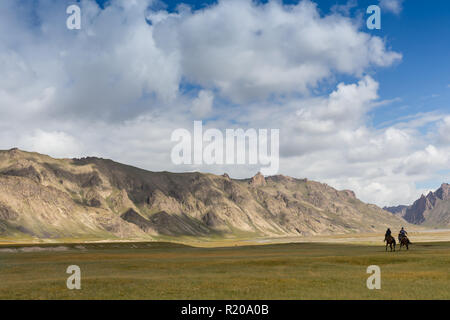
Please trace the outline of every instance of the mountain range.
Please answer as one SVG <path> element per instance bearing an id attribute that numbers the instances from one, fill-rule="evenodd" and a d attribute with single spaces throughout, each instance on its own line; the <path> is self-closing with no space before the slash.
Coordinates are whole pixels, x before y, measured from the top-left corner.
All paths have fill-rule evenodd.
<path id="1" fill-rule="evenodd" d="M 118 163 L 111 160 L 93 157 L 74 159 L 56 159 L 41 154 L 12 149 L 0 152 L 0 238 L 42 238 L 106 239 L 118 238 L 135 239 L 151 239 L 186 236 L 210 238 L 300 236 L 365 232 L 384 232 L 387 227 L 396 228 L 406 224 L 403 218 L 371 204 L 367 204 L 357 199 L 354 192 L 347 190 L 339 191 L 323 183 L 280 175 L 265 177 L 258 173 L 250 179 L 231 179 L 227 174 L 219 175 L 195 172 L 187 173 L 153 172 Z M 421 221 L 418 217 L 408 221 Z"/>
<path id="2" fill-rule="evenodd" d="M 446 227 L 450 226 L 450 186 L 448 183 L 444 183 L 434 192 L 430 191 L 427 195 L 423 195 L 411 205 L 401 205 L 393 207 L 385 207 L 384 209 L 402 217 L 410 223 L 415 224 L 433 227 Z"/>

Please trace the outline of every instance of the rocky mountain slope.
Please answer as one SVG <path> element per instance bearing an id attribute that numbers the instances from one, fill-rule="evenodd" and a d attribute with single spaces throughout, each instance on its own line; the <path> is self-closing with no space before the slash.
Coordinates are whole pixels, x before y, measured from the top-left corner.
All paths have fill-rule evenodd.
<path id="1" fill-rule="evenodd" d="M 429 192 L 427 196 L 423 195 L 411 205 L 409 206 L 385 207 L 384 209 L 400 216 L 410 223 L 414 224 L 438 227 L 446 227 L 450 226 L 450 185 L 446 183 L 443 183 L 440 188 L 433 192 Z"/>
<path id="2" fill-rule="evenodd" d="M 385 210 L 397 215 L 404 217 L 405 213 L 406 213 L 406 209 L 409 207 L 405 205 L 397 205 L 399 206 L 395 206 L 387 207 L 388 206 L 383 207 L 383 210 Z"/>
<path id="3" fill-rule="evenodd" d="M 404 220 L 374 205 L 366 204 L 357 199 L 352 191 L 338 191 L 327 185 L 305 179 L 297 179 L 280 175 L 266 178 L 259 174 L 250 179 L 236 180 L 225 174 L 221 176 L 201 173 L 185 173 L 151 172 L 100 158 L 56 159 L 43 155 L 14 149 L 0 152 L 0 237 L 69 238 L 131 238 L 148 239 L 161 236 L 230 237 L 277 236 L 307 235 L 381 231 L 404 224 Z"/>

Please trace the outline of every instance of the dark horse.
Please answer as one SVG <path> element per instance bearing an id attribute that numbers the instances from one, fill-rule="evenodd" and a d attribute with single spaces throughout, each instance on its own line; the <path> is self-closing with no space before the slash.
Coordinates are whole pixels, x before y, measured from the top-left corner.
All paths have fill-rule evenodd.
<path id="1" fill-rule="evenodd" d="M 384 240 L 386 243 L 386 252 L 389 245 L 392 253 L 393 250 L 394 251 L 395 251 L 396 243 L 395 238 L 390 235 L 386 235 Z"/>
<path id="2" fill-rule="evenodd" d="M 411 244 L 411 243 L 406 235 L 402 236 L 399 235 L 399 239 L 400 249 L 401 251 L 402 246 L 406 246 L 406 249 L 409 250 L 409 244 Z"/>

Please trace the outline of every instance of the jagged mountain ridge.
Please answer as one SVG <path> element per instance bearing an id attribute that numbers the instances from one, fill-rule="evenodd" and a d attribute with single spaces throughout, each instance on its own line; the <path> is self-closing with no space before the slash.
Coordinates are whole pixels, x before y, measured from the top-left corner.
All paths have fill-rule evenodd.
<path id="1" fill-rule="evenodd" d="M 423 195 L 411 205 L 409 206 L 385 207 L 384 209 L 393 213 L 398 214 L 407 221 L 413 224 L 440 227 L 445 227 L 450 226 L 450 186 L 448 183 L 444 183 L 434 192 L 429 192 L 427 196 Z"/>
<path id="2" fill-rule="evenodd" d="M 400 205 L 396 206 L 392 206 L 388 207 L 388 206 L 383 207 L 383 210 L 385 210 L 397 215 L 404 217 L 406 210 L 409 207 L 406 205 Z"/>
<path id="3" fill-rule="evenodd" d="M 221 176 L 203 173 L 184 173 L 152 172 L 100 158 L 54 159 L 48 156 L 13 149 L 0 152 L 0 237 L 26 236 L 39 238 L 80 237 L 105 238 L 115 237 L 124 238 L 151 238 L 159 236 L 190 236 L 213 237 L 288 236 L 380 231 L 404 224 L 404 220 L 373 205 L 366 204 L 357 199 L 352 191 L 338 191 L 327 185 L 305 179 L 297 179 L 280 175 L 266 178 L 259 174 L 250 179 L 236 180 L 225 174 Z"/>

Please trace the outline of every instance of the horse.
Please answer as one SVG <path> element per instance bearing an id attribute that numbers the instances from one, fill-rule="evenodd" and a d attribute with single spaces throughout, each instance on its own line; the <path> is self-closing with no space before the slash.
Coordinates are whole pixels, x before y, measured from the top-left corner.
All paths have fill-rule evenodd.
<path id="1" fill-rule="evenodd" d="M 389 245 L 392 253 L 393 250 L 394 251 L 395 251 L 396 243 L 395 238 L 390 235 L 386 236 L 385 237 L 384 242 L 386 242 L 386 252 L 388 247 Z"/>
<path id="2" fill-rule="evenodd" d="M 411 243 L 406 235 L 404 236 L 400 236 L 399 234 L 399 239 L 400 249 L 398 250 L 401 250 L 402 246 L 406 246 L 406 249 L 409 250 L 409 244 L 411 244 Z"/>

